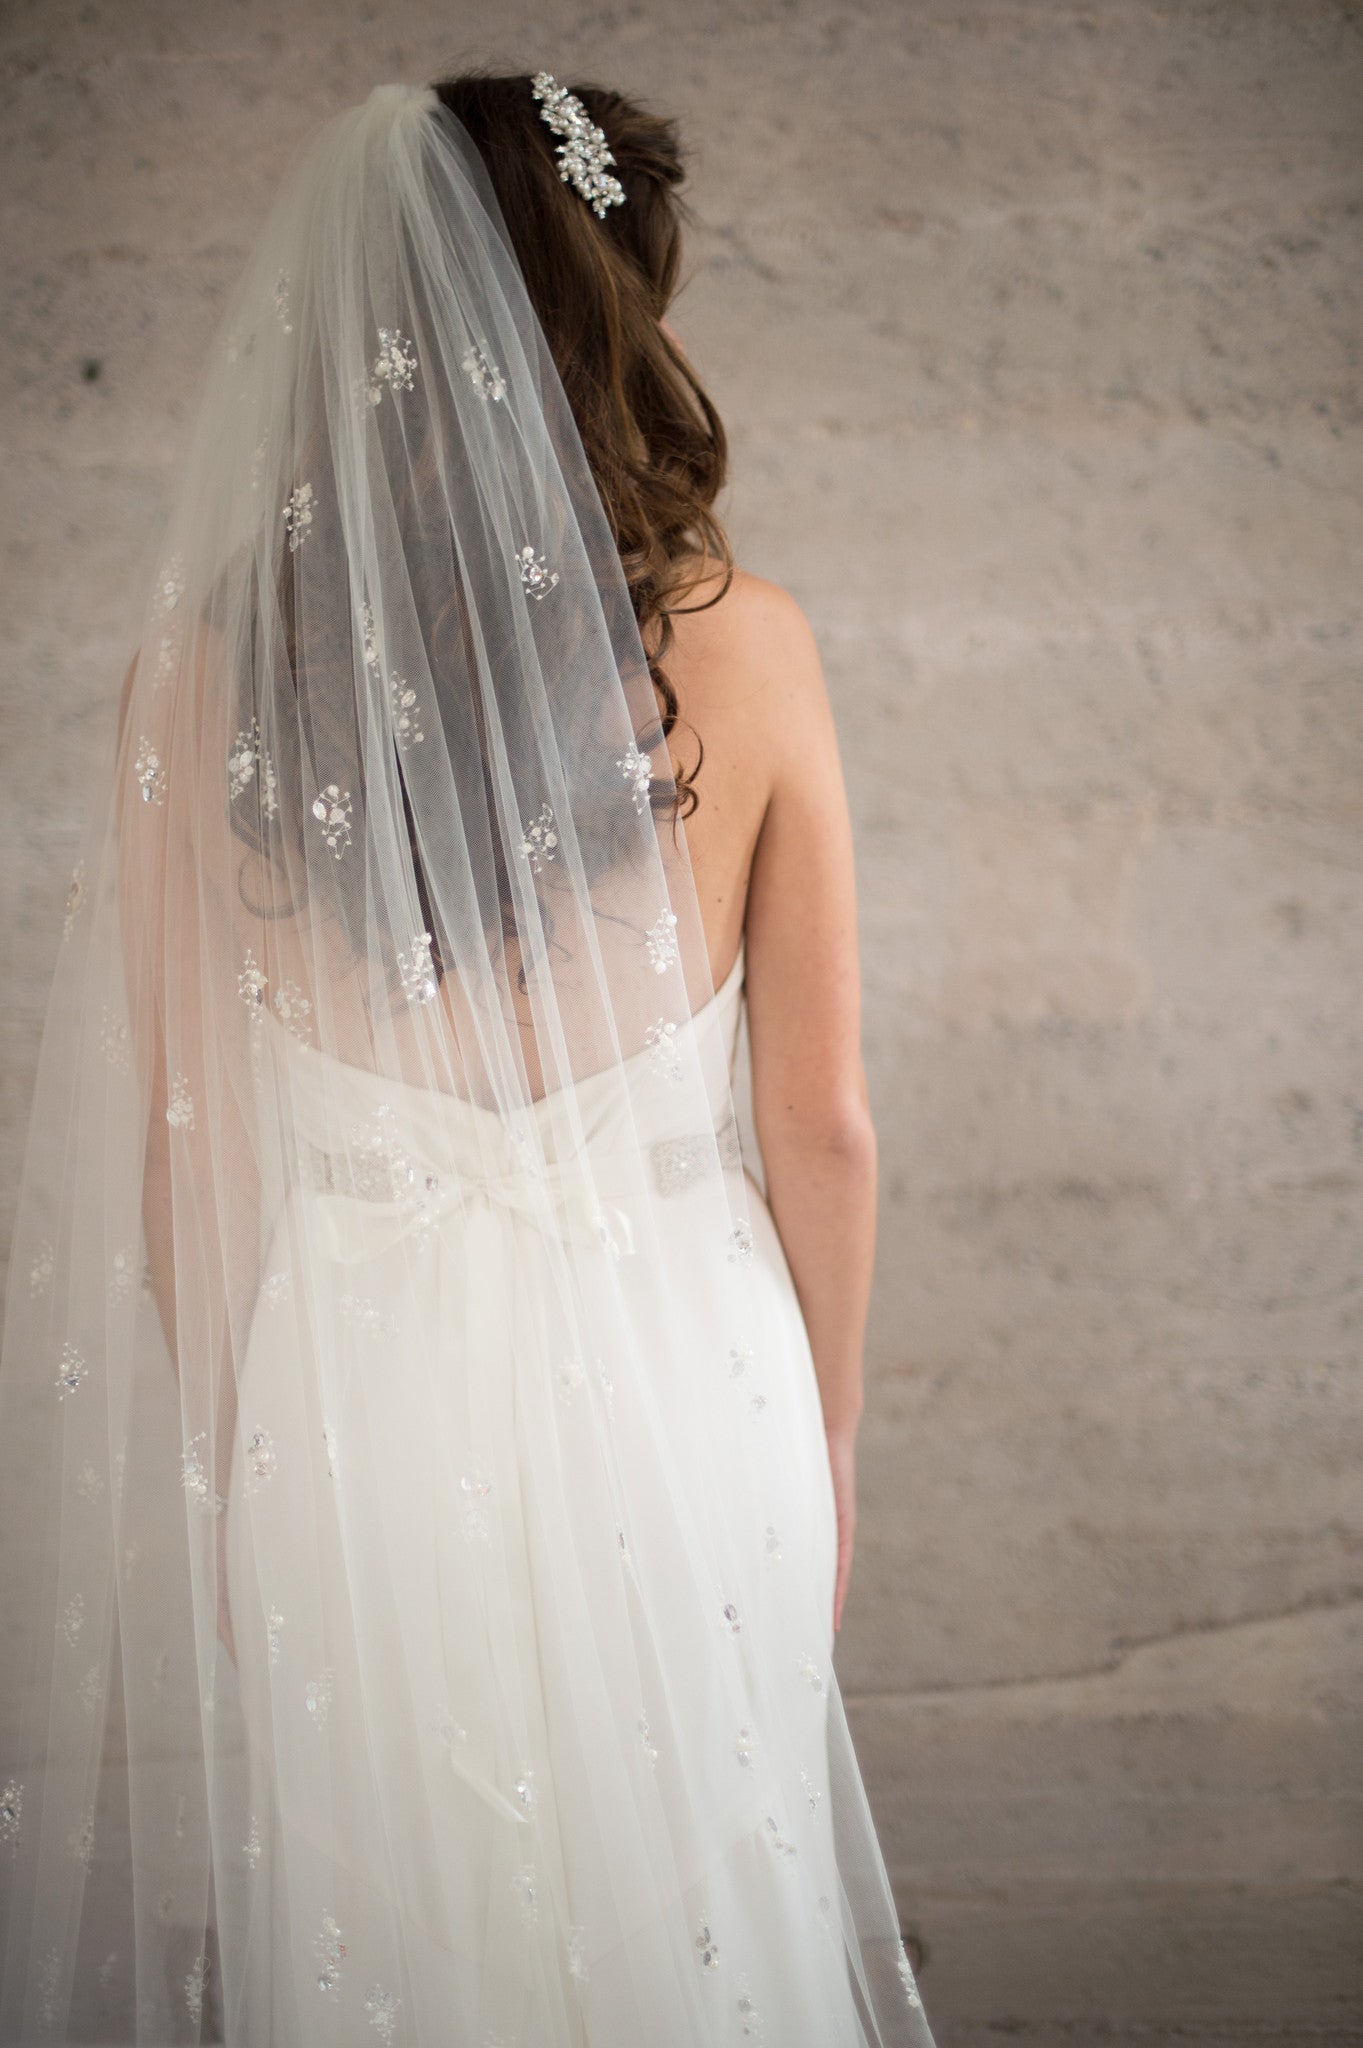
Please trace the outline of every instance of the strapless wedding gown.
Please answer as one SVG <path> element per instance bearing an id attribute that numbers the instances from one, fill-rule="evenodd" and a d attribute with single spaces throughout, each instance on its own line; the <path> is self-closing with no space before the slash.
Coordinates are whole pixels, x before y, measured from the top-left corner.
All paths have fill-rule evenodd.
<path id="1" fill-rule="evenodd" d="M 630 1060 L 630 1102 L 608 1077 L 575 1090 L 598 1190 L 607 1190 L 626 1114 L 652 1158 L 676 1281 L 665 1298 L 599 1218 L 578 1214 L 566 1163 L 559 1203 L 564 1232 L 603 1237 L 598 1257 L 631 1302 L 632 1355 L 578 1356 L 557 1331 L 562 1309 L 536 1266 L 537 1237 L 513 1199 L 515 1161 L 495 1116 L 452 1097 L 393 1085 L 277 1035 L 300 1131 L 316 1133 L 275 1229 L 240 1386 L 240 1447 L 225 1542 L 248 1757 L 235 1868 L 217 1875 L 221 1911 L 241 1929 L 241 1957 L 222 1966 L 227 2015 L 251 2043 L 430 2043 L 432 2048 L 674 2048 L 761 2039 L 775 2048 L 850 2048 L 866 2040 L 847 1975 L 829 1763 L 835 1510 L 815 1373 L 795 1292 L 770 1213 L 750 1177 L 748 1286 L 759 1290 L 762 1340 L 751 1356 L 729 1344 L 725 1287 L 693 1226 L 694 1134 L 674 1129 L 667 1087 Z M 691 1024 L 714 1097 L 728 1102 L 742 1009 L 743 958 Z M 705 1575 L 719 1517 L 746 1557 L 741 1612 Z M 535 1106 L 551 1172 L 565 1141 L 556 1097 Z M 325 1149 L 340 1127 L 358 1134 L 339 1180 Z M 856 1776 L 838 1703 L 839 1770 Z M 524 1370 L 529 1355 L 556 1360 L 550 1382 Z M 440 1189 L 458 1183 L 458 1211 L 441 1211 Z"/>

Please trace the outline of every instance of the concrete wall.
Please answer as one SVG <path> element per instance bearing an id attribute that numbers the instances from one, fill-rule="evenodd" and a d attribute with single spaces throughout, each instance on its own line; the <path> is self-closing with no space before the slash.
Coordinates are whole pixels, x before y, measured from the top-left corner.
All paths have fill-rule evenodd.
<path id="1" fill-rule="evenodd" d="M 1363 1488 L 1359 1484 L 1363 1162 L 1359 367 L 1363 34 L 1348 4 L 952 1 L 588 7 L 508 0 L 489 39 L 484 8 L 298 0 L 282 6 L 29 3 L 3 15 L 4 406 L 7 435 L 0 850 L 6 887 L 0 1149 L 8 1198 L 77 824 L 136 620 L 131 575 L 182 435 L 199 352 L 296 136 L 376 83 L 479 57 L 616 82 L 678 112 L 696 147 L 694 276 L 674 315 L 734 432 L 733 528 L 741 560 L 791 586 L 815 622 L 836 701 L 861 848 L 868 1053 L 883 1145 L 883 1242 L 869 1369 L 859 1559 L 838 1661 L 868 1782 L 943 2048 L 987 2041 L 1274 2043 L 1362 2039 Z"/>

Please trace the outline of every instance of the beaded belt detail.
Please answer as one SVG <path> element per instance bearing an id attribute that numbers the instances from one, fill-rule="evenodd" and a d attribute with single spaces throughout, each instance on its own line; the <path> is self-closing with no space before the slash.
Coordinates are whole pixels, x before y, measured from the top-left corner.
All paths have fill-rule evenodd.
<path id="1" fill-rule="evenodd" d="M 731 1115 L 717 1130 L 658 1141 L 648 1148 L 654 1184 L 659 1195 L 670 1196 L 683 1192 L 709 1174 L 725 1167 L 741 1165 L 741 1150 L 736 1122 Z"/>
<path id="2" fill-rule="evenodd" d="M 330 1154 L 306 1142 L 300 1147 L 301 1183 L 311 1191 L 347 1195 L 375 1203 L 424 1203 L 442 1190 L 435 1175 L 421 1176 L 380 1113 L 373 1125 L 357 1132 L 348 1155 Z M 715 1130 L 658 1140 L 646 1149 L 655 1192 L 667 1198 L 684 1192 L 714 1172 L 743 1164 L 736 1120 L 731 1115 Z"/>

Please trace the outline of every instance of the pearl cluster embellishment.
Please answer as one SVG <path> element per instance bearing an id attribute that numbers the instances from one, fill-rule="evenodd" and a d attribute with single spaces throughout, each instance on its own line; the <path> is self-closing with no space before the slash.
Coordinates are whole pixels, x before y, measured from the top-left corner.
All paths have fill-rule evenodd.
<path id="1" fill-rule="evenodd" d="M 480 343 L 469 348 L 462 357 L 461 366 L 479 396 L 491 403 L 503 401 L 508 386 L 501 371 Z"/>
<path id="2" fill-rule="evenodd" d="M 370 406 L 377 406 L 381 401 L 385 385 L 396 395 L 400 391 L 412 391 L 418 360 L 407 337 L 400 330 L 379 326 L 380 349 L 373 364 L 365 395 Z"/>
<path id="3" fill-rule="evenodd" d="M 624 187 L 606 168 L 615 162 L 602 130 L 591 121 L 582 100 L 559 84 L 549 72 L 538 72 L 532 80 L 532 94 L 540 104 L 540 117 L 561 140 L 557 147 L 561 181 L 570 182 L 598 216 L 603 218 L 607 207 L 625 203 Z"/>
<path id="4" fill-rule="evenodd" d="M 314 491 L 310 482 L 295 487 L 282 509 L 282 517 L 287 532 L 290 552 L 297 552 L 313 522 Z"/>
<path id="5" fill-rule="evenodd" d="M 559 582 L 558 572 L 548 570 L 543 554 L 537 555 L 534 547 L 528 544 L 519 551 L 516 560 L 522 586 L 527 595 L 540 602 Z"/>
<path id="6" fill-rule="evenodd" d="M 636 741 L 632 736 L 625 753 L 616 764 L 630 785 L 635 809 L 641 814 L 647 806 L 649 790 L 652 777 L 652 765 L 648 756 L 640 750 Z"/>

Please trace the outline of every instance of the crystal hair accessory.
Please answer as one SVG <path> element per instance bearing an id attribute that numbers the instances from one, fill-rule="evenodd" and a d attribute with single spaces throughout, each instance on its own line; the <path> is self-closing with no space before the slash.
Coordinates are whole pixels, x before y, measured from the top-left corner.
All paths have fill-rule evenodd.
<path id="1" fill-rule="evenodd" d="M 561 179 L 572 184 L 600 218 L 608 206 L 623 204 L 626 196 L 621 183 L 605 168 L 615 162 L 602 130 L 591 121 L 582 100 L 560 85 L 548 72 L 540 72 L 533 77 L 532 94 L 541 103 L 540 117 L 561 140 L 557 148 Z"/>

